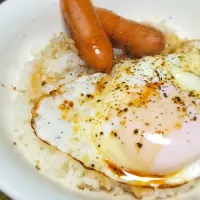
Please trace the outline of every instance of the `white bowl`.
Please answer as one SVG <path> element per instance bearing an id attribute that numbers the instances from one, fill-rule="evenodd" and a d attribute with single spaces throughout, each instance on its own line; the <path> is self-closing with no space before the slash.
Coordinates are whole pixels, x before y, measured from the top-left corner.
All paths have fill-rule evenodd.
<path id="1" fill-rule="evenodd" d="M 63 25 L 59 7 L 59 0 L 8 0 L 0 6 L 0 82 L 7 86 L 15 85 L 16 81 L 19 76 L 20 70 L 24 67 L 24 63 L 31 59 L 31 50 L 37 51 L 42 48 L 55 32 L 66 31 Z M 84 194 L 79 192 L 66 189 L 50 180 L 41 174 L 24 159 L 22 155 L 18 152 L 17 147 L 13 145 L 13 141 L 10 135 L 12 128 L 11 120 L 17 118 L 17 113 L 13 113 L 11 107 L 13 96 L 13 90 L 2 86 L 0 88 L 0 143 L 0 189 L 11 197 L 16 200 L 42 200 L 46 199 L 51 200 L 78 199 L 90 199 Z M 200 38 L 200 1 L 198 0 L 108 0 L 94 0 L 94 4 L 103 7 L 111 9 L 123 16 L 132 19 L 146 21 L 157 21 L 161 19 L 165 19 L 170 27 L 174 29 L 181 37 L 196 38 Z M 187 194 L 184 199 L 199 199 L 198 190 Z M 89 198 L 102 199 L 98 194 Z"/>

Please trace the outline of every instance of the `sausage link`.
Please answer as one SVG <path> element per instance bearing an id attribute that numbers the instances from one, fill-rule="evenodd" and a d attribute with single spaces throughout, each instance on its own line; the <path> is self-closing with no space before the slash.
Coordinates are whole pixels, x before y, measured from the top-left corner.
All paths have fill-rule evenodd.
<path id="1" fill-rule="evenodd" d="M 89 66 L 94 68 L 100 72 L 110 72 L 112 68 L 113 62 L 113 51 L 112 46 L 108 38 L 103 29 L 90 0 L 60 0 L 62 12 L 72 34 L 75 44 L 78 49 L 81 56 L 86 62 Z"/>
<path id="2" fill-rule="evenodd" d="M 164 50 L 165 46 L 165 38 L 163 33 L 155 28 L 132 21 L 121 17 L 111 11 L 104 9 L 100 8 L 96 8 L 96 11 L 99 18 L 106 33 L 112 42 L 113 42 L 119 45 L 124 49 L 125 49 L 131 54 L 134 56 L 140 57 L 146 55 L 153 55 L 161 53 Z"/>

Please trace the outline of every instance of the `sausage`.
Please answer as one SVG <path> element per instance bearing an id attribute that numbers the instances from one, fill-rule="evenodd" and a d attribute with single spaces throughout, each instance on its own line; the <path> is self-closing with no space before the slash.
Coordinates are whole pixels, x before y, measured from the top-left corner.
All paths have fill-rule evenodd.
<path id="1" fill-rule="evenodd" d="M 100 72 L 105 72 L 109 73 L 111 71 L 113 63 L 113 52 L 112 45 L 103 29 L 101 24 L 97 16 L 94 8 L 90 0 L 60 0 L 60 3 L 63 14 L 75 42 L 75 44 L 79 51 L 80 55 L 83 59 L 89 66 L 94 68 Z"/>
<path id="2" fill-rule="evenodd" d="M 124 49 L 134 56 L 139 57 L 146 55 L 153 55 L 161 53 L 164 50 L 165 46 L 165 37 L 163 33 L 155 28 L 132 21 L 121 17 L 111 11 L 104 9 L 100 8 L 96 8 L 96 11 L 99 18 L 106 33 L 110 39 L 110 40 L 119 45 Z"/>

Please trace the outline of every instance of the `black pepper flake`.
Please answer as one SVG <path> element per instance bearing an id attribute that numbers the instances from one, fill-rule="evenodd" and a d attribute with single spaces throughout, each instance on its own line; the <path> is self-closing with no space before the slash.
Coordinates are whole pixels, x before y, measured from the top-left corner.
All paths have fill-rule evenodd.
<path id="1" fill-rule="evenodd" d="M 94 98 L 94 96 L 90 94 L 87 94 L 87 97 L 90 99 Z"/>
<path id="2" fill-rule="evenodd" d="M 197 121 L 197 117 L 195 115 L 192 119 L 193 121 Z"/>
<path id="3" fill-rule="evenodd" d="M 42 81 L 41 85 L 44 86 L 45 86 L 47 82 L 46 81 Z"/>
<path id="4" fill-rule="evenodd" d="M 91 167 L 94 168 L 96 166 L 93 164 L 91 164 Z"/>
<path id="5" fill-rule="evenodd" d="M 134 132 L 134 134 L 138 134 L 139 133 L 139 129 L 135 129 Z"/>
<path id="6" fill-rule="evenodd" d="M 194 97 L 195 96 L 193 91 L 192 91 L 187 95 L 190 97 Z"/>
<path id="7" fill-rule="evenodd" d="M 100 145 L 97 146 L 100 147 Z"/>
<path id="8" fill-rule="evenodd" d="M 126 108 L 122 111 L 127 112 L 128 110 L 128 108 Z"/>
<path id="9" fill-rule="evenodd" d="M 16 142 L 13 142 L 14 145 L 16 145 Z"/>
<path id="10" fill-rule="evenodd" d="M 36 164 L 36 169 L 39 170 L 41 170 L 39 166 L 37 165 Z"/>
<path id="11" fill-rule="evenodd" d="M 175 98 L 179 103 L 181 101 L 180 97 L 175 97 Z"/>
<path id="12" fill-rule="evenodd" d="M 104 135 L 104 133 L 102 132 L 100 132 L 100 135 Z"/>
<path id="13" fill-rule="evenodd" d="M 117 137 L 117 133 L 115 132 L 114 131 L 114 136 Z"/>
<path id="14" fill-rule="evenodd" d="M 155 72 L 157 76 L 159 79 L 160 81 L 161 78 L 159 73 L 156 69 Z"/>
<path id="15" fill-rule="evenodd" d="M 138 142 L 137 144 L 136 142 L 136 147 L 138 148 L 142 148 L 143 145 L 142 144 Z"/>
<path id="16" fill-rule="evenodd" d="M 59 139 L 60 139 L 60 137 L 56 137 Z"/>
<path id="17" fill-rule="evenodd" d="M 171 79 L 174 79 L 174 76 L 171 76 Z"/>
<path id="18" fill-rule="evenodd" d="M 163 93 L 163 95 L 166 99 L 168 97 L 166 93 Z"/>
<path id="19" fill-rule="evenodd" d="M 118 85 L 115 89 L 115 90 L 119 90 L 120 88 Z"/>
<path id="20" fill-rule="evenodd" d="M 101 100 L 97 100 L 97 102 L 101 102 Z"/>
<path id="21" fill-rule="evenodd" d="M 175 102 L 173 103 L 179 103 L 184 104 L 181 100 L 181 98 L 177 96 L 176 96 L 173 98 L 171 99 Z"/>

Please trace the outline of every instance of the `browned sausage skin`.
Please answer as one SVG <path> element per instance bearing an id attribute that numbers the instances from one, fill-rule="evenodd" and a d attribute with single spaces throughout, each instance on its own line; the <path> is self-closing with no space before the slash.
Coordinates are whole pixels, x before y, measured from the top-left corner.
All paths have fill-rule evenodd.
<path id="1" fill-rule="evenodd" d="M 165 46 L 165 38 L 163 33 L 155 28 L 138 23 L 127 19 L 125 19 L 108 10 L 100 8 L 96 8 L 96 11 L 99 18 L 105 31 L 108 36 L 114 43 L 118 44 L 125 49 L 131 54 L 134 56 L 140 57 L 146 55 L 153 55 L 161 53 L 164 50 Z"/>
<path id="2" fill-rule="evenodd" d="M 65 19 L 66 20 L 73 37 L 73 38 L 81 56 L 86 62 L 89 66 L 95 68 L 97 71 L 110 73 L 113 63 L 113 51 L 112 46 L 103 29 L 100 22 L 97 17 L 94 9 L 90 0 L 60 0 L 61 4 L 61 8 Z"/>

